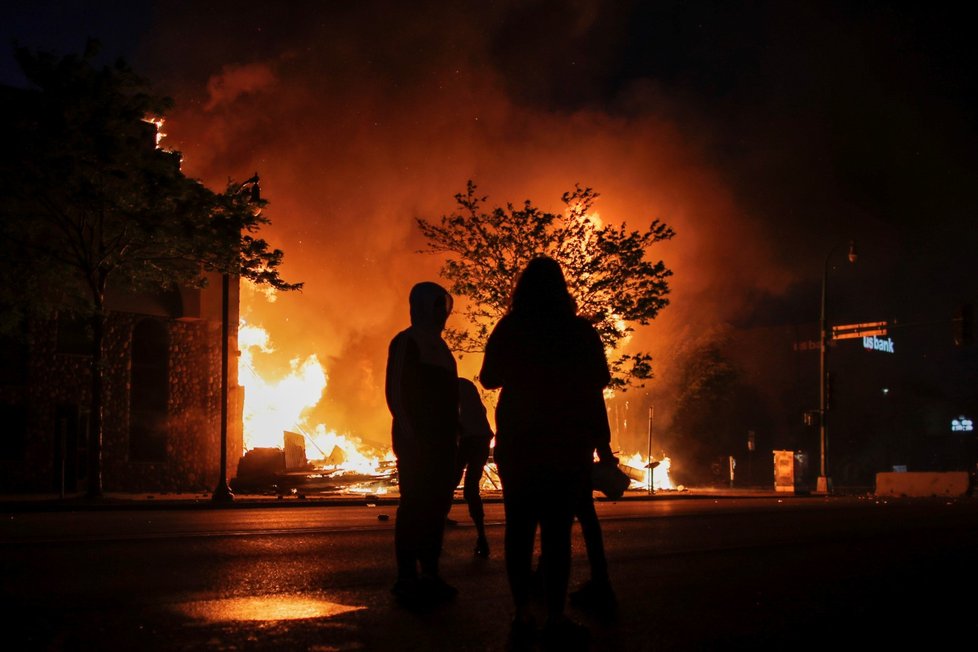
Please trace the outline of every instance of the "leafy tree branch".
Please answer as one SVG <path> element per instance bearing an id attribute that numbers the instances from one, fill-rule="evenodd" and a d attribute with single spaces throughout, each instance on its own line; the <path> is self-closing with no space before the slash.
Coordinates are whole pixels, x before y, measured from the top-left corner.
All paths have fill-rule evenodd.
<path id="1" fill-rule="evenodd" d="M 481 353 L 491 328 L 505 313 L 519 273 L 534 256 L 549 255 L 560 262 L 579 310 L 593 322 L 609 352 L 614 387 L 622 390 L 652 377 L 651 356 L 642 352 L 624 353 L 618 345 L 634 331 L 634 325 L 647 325 L 668 303 L 670 271 L 662 261 L 652 262 L 646 256 L 654 244 L 674 237 L 673 229 L 655 219 L 645 231 L 629 229 L 625 224 L 601 224 L 593 211 L 598 194 L 591 188 L 578 185 L 560 197 L 566 208 L 561 214 L 544 211 L 527 200 L 521 205 L 487 206 L 488 197 L 477 193 L 477 185 L 469 180 L 465 192 L 455 194 L 456 210 L 434 222 L 420 217 L 417 222 L 427 244 L 420 252 L 445 257 L 440 273 L 454 295 L 467 299 L 462 310 L 464 328 L 446 330 L 446 339 L 454 350 L 463 353 Z"/>

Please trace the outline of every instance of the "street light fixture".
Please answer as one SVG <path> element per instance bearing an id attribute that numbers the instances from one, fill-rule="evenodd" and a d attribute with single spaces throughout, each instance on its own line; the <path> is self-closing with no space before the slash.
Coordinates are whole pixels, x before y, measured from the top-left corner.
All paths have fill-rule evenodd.
<path id="1" fill-rule="evenodd" d="M 829 263 L 832 256 L 842 243 L 840 242 L 829 251 L 825 258 L 823 269 L 820 314 L 820 359 L 819 363 L 820 385 L 819 422 L 820 446 L 820 471 L 817 482 L 816 493 L 825 494 L 831 493 L 832 487 L 827 465 L 828 445 L 828 426 L 827 422 L 829 381 L 828 366 L 828 343 L 831 337 L 827 322 L 826 308 L 827 304 L 827 283 Z M 855 241 L 849 241 L 848 259 L 849 263 L 855 263 L 857 259 Z"/>

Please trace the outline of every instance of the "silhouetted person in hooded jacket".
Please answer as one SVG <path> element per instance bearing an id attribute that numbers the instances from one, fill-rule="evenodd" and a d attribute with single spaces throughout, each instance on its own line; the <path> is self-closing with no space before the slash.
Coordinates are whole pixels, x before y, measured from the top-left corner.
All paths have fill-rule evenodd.
<path id="1" fill-rule="evenodd" d="M 459 410 L 457 363 L 441 335 L 452 308 L 452 297 L 437 283 L 423 282 L 413 286 L 409 297 L 411 326 L 397 334 L 390 343 L 385 382 L 386 400 L 392 416 L 392 446 L 396 459 L 400 495 L 395 524 L 395 548 L 398 577 L 392 591 L 401 602 L 413 607 L 453 598 L 458 591 L 442 579 L 439 570 L 445 523 L 454 496 Z"/>
<path id="2" fill-rule="evenodd" d="M 611 378 L 599 334 L 588 321 L 578 316 L 558 262 L 541 256 L 528 264 L 516 284 L 508 313 L 497 323 L 487 342 L 480 380 L 485 388 L 502 388 L 496 411 L 496 441 L 494 456 L 502 484 L 506 521 L 505 540 L 505 565 L 516 612 L 509 633 L 514 644 L 531 640 L 535 629 L 529 604 L 531 595 L 533 554 L 536 531 L 539 525 L 542 549 L 547 620 L 543 628 L 544 643 L 555 649 L 580 648 L 589 639 L 587 630 L 564 615 L 570 569 L 572 522 L 582 494 L 586 492 L 595 448 L 596 417 L 595 402 Z"/>

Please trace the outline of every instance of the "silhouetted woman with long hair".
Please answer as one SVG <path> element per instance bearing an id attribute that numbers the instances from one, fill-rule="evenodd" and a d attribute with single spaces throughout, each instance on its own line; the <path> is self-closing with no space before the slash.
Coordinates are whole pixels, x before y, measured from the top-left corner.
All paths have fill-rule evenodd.
<path id="1" fill-rule="evenodd" d="M 501 388 L 496 414 L 496 442 L 494 456 L 502 483 L 506 521 L 505 540 L 505 565 L 516 612 L 510 629 L 513 643 L 531 640 L 535 631 L 530 607 L 534 542 L 539 525 L 544 571 L 546 618 L 543 628 L 543 643 L 555 649 L 567 649 L 587 643 L 588 630 L 567 618 L 564 614 L 570 570 L 572 526 L 576 500 L 587 485 L 595 447 L 596 418 L 608 418 L 594 409 L 596 397 L 611 380 L 603 347 L 594 326 L 578 315 L 559 263 L 545 256 L 530 261 L 518 279 L 508 313 L 497 323 L 487 342 L 480 382 L 488 389 Z"/>

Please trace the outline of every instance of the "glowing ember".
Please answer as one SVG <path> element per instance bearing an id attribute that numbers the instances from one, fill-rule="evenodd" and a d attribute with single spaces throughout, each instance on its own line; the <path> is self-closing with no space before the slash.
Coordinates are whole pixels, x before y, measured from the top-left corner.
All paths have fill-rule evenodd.
<path id="1" fill-rule="evenodd" d="M 144 118 L 144 122 L 154 125 L 156 130 L 155 137 L 155 144 L 158 149 L 160 149 L 162 140 L 167 136 L 163 131 L 164 119 L 159 117 L 148 117 Z"/>

